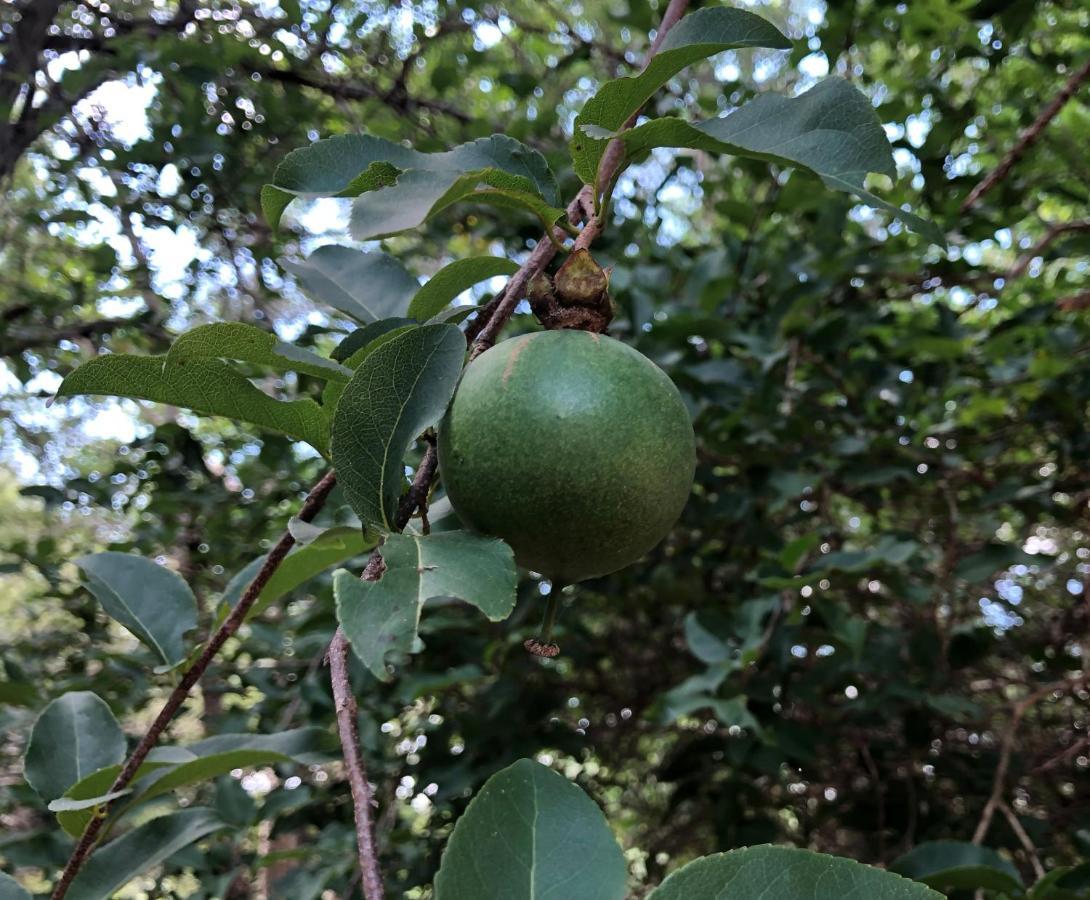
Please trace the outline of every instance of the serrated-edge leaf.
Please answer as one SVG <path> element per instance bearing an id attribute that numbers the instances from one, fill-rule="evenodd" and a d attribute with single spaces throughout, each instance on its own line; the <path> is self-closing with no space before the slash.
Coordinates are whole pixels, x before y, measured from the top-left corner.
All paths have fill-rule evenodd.
<path id="1" fill-rule="evenodd" d="M 570 147 L 576 173 L 585 183 L 594 184 L 601 159 L 609 139 L 587 134 L 584 125 L 596 126 L 608 133 L 614 132 L 671 78 L 687 66 L 725 50 L 752 47 L 788 49 L 792 44 L 776 27 L 759 16 L 741 9 L 711 7 L 696 11 L 682 18 L 668 33 L 660 50 L 640 74 L 606 82 L 586 103 L 576 118 L 574 135 Z"/>
<path id="2" fill-rule="evenodd" d="M 365 526 L 390 531 L 403 482 L 402 461 L 413 439 L 442 416 L 456 385 L 465 355 L 465 337 L 456 326 L 442 324 L 416 327 L 386 342 L 364 360 L 346 387 L 333 416 L 331 448 L 333 462 L 346 498 Z"/>
<path id="3" fill-rule="evenodd" d="M 381 333 L 366 345 L 357 349 L 345 362 L 345 366 L 351 371 L 357 370 L 367 357 L 384 344 L 417 326 L 413 324 L 408 324 Z M 330 383 L 326 384 L 322 394 L 322 404 L 324 409 L 331 412 L 335 410 L 345 389 L 346 383 Z"/>
<path id="4" fill-rule="evenodd" d="M 281 340 L 273 333 L 246 323 L 220 322 L 199 326 L 179 336 L 170 347 L 164 360 L 167 366 L 191 359 L 218 359 L 242 361 L 265 366 L 279 372 L 297 372 L 328 380 L 347 382 L 352 373 L 334 361 Z"/>
<path id="5" fill-rule="evenodd" d="M 148 559 L 134 554 L 106 551 L 77 558 L 74 563 L 84 572 L 88 587 L 107 613 L 157 654 L 165 666 L 173 668 L 185 660 L 188 655 L 183 636 L 197 627 L 197 600 L 189 586 L 177 573 Z M 169 601 L 169 611 L 164 605 Z"/>
<path id="6" fill-rule="evenodd" d="M 309 398 L 289 401 L 277 400 L 267 395 L 229 365 L 218 360 L 195 360 L 164 368 L 164 357 L 109 354 L 89 360 L 70 373 L 62 382 L 55 396 L 93 395 L 121 397 L 167 404 L 189 409 L 199 414 L 224 417 L 276 431 L 309 444 L 325 456 L 328 448 L 329 423 L 320 406 Z"/>
<path id="7" fill-rule="evenodd" d="M 405 326 L 418 324 L 408 317 L 388 317 L 357 328 L 345 337 L 332 352 L 331 357 L 339 363 L 345 363 L 357 351 L 366 346 L 383 334 Z"/>
<path id="8" fill-rule="evenodd" d="M 501 257 L 476 257 L 455 261 L 439 270 L 415 295 L 409 305 L 408 315 L 420 321 L 430 320 L 443 311 L 447 305 L 462 293 L 477 284 L 493 277 L 513 274 L 520 267 L 514 261 Z"/>

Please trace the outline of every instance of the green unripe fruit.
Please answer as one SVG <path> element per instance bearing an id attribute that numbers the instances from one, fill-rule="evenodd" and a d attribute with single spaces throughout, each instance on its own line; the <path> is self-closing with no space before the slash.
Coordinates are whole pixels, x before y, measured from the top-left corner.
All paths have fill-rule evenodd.
<path id="1" fill-rule="evenodd" d="M 519 564 L 566 584 L 616 571 L 640 558 L 662 540 L 681 513 L 691 489 L 695 464 L 695 439 L 688 412 L 671 380 L 646 357 L 619 341 L 589 332 L 564 330 L 537 333 L 503 341 L 468 366 L 438 433 L 438 458 L 443 481 L 455 511 L 472 529 L 502 538 L 512 546 Z"/>

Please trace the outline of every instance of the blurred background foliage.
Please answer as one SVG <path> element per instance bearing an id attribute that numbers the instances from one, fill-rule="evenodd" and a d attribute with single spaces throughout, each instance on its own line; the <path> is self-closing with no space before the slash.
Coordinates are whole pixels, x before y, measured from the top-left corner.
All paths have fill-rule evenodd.
<path id="1" fill-rule="evenodd" d="M 728 52 L 674 80 L 658 101 L 660 112 L 726 113 L 759 90 L 801 91 L 828 72 L 849 78 L 872 99 L 894 147 L 900 178 L 888 195 L 940 223 L 951 245 L 946 253 L 807 176 L 752 161 L 658 152 L 622 179 L 610 229 L 596 246 L 620 310 L 611 331 L 662 364 L 684 393 L 697 425 L 700 463 L 693 498 L 672 536 L 638 566 L 566 591 L 558 661 L 542 664 L 522 651 L 550 586 L 526 577 L 514 618 L 494 626 L 458 606 L 427 611 L 421 631 L 426 647 L 384 685 L 356 671 L 365 747 L 379 799 L 379 842 L 392 896 L 426 897 L 442 843 L 474 788 L 517 757 L 536 756 L 576 779 L 603 805 L 627 852 L 636 893 L 694 855 L 775 840 L 885 864 L 925 839 L 970 839 L 994 790 L 1011 814 L 995 814 L 985 839 L 1024 872 L 1073 864 L 1090 852 L 1090 742 L 1084 669 L 1090 649 L 1090 212 L 1090 95 L 1078 92 L 1006 177 L 965 213 L 961 203 L 1090 54 L 1090 9 L 1076 0 L 770 1 L 751 5 L 796 40 L 794 52 Z M 664 4 L 637 0 L 381 2 L 330 0 L 25 0 L 0 6 L 0 392 L 0 617 L 0 865 L 41 889 L 71 846 L 20 774 L 26 733 L 42 705 L 67 690 L 96 690 L 135 736 L 171 687 L 145 649 L 104 615 L 70 560 L 98 548 L 139 551 L 182 573 L 202 600 L 205 630 L 228 579 L 271 544 L 321 470 L 321 461 L 284 439 L 130 400 L 46 402 L 64 373 L 98 350 L 160 352 L 187 326 L 222 319 L 259 323 L 300 344 L 328 351 L 341 324 L 312 307 L 277 262 L 347 238 L 342 200 L 295 207 L 278 235 L 260 217 L 259 192 L 286 151 L 320 137 L 362 129 L 430 151 L 501 130 L 545 152 L 570 198 L 577 185 L 564 151 L 574 113 L 599 82 L 638 65 Z M 193 789 L 245 827 L 175 856 L 126 896 L 357 896 L 349 793 L 337 765 L 253 770 Z M 243 629 L 170 732 L 175 741 L 228 731 L 270 732 L 334 719 L 323 653 L 334 626 L 329 577 L 319 577 Z M 470 253 L 525 254 L 539 228 L 525 216 L 464 208 L 384 245 L 422 276 Z M 318 385 L 301 376 L 260 382 L 276 394 L 315 395 Z M 352 520 L 336 496 L 321 522 Z M 1013 704 L 1033 694 L 1019 724 Z"/>

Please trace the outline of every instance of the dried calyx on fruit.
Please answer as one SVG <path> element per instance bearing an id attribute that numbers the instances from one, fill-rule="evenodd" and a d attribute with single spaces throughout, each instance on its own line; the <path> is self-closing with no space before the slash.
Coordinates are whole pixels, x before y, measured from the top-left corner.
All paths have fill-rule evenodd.
<path id="1" fill-rule="evenodd" d="M 602 268 L 584 248 L 573 252 L 553 276 L 540 272 L 530 283 L 528 291 L 531 308 L 535 315 L 547 329 L 571 329 L 603 333 L 613 318 L 613 305 L 608 293 L 609 271 Z"/>

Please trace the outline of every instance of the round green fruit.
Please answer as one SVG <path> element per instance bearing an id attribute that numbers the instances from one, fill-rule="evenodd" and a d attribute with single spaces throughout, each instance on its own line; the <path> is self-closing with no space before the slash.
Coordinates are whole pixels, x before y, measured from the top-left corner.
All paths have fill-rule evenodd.
<path id="1" fill-rule="evenodd" d="M 695 468 L 695 440 L 689 414 L 671 380 L 643 354 L 612 338 L 581 331 L 559 330 L 512 338 L 488 350 L 467 368 L 438 433 L 438 459 L 443 482 L 455 511 L 470 528 L 507 540 L 521 565 L 565 584 L 614 572 L 640 558 L 662 540 L 680 515 L 690 492 Z"/>

